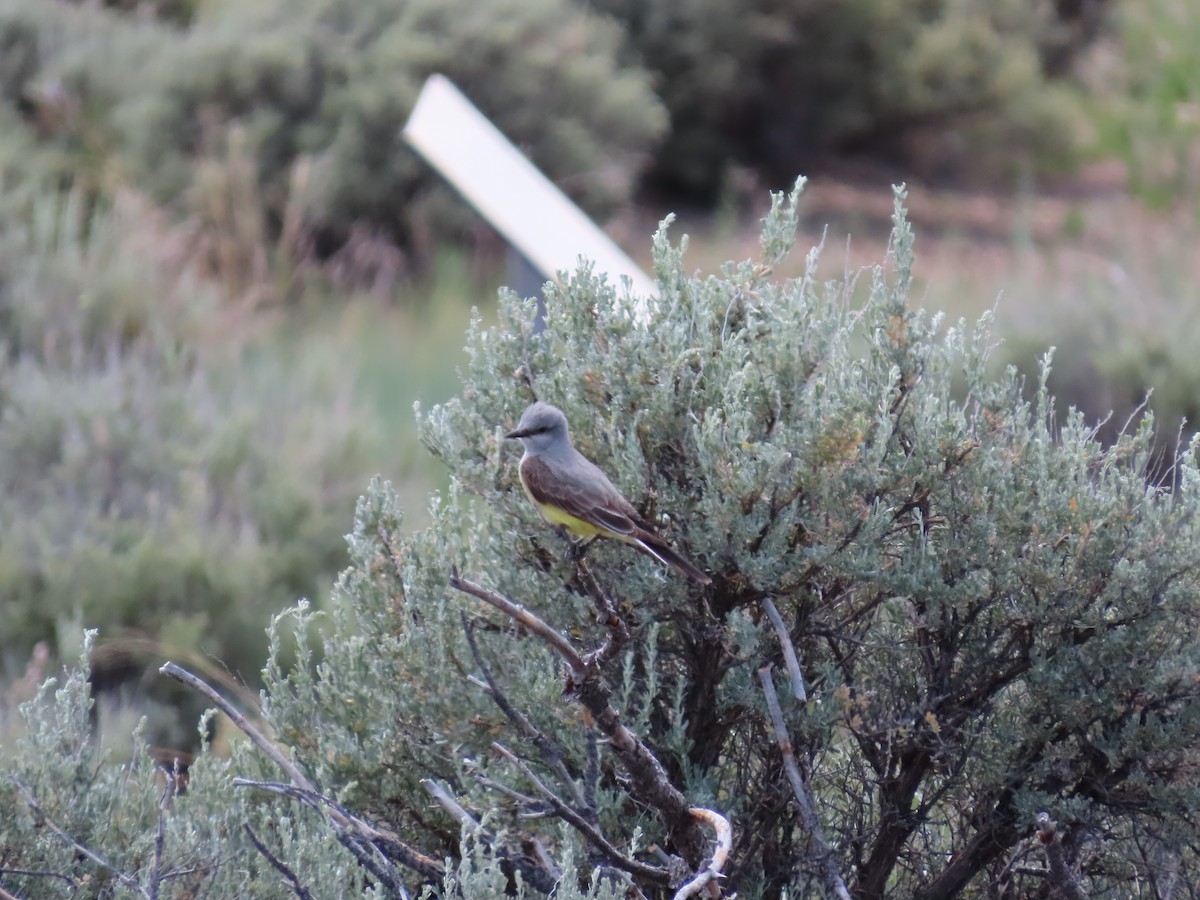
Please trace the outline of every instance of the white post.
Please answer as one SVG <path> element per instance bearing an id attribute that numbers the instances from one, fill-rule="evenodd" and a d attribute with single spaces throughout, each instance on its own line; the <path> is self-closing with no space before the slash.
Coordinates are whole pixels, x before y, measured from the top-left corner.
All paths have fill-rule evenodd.
<path id="1" fill-rule="evenodd" d="M 581 257 L 594 262 L 596 272 L 608 275 L 609 282 L 621 290 L 622 279 L 627 279 L 632 296 L 643 298 L 657 294 L 656 284 L 593 222 L 545 176 L 444 76 L 432 75 L 425 84 L 403 132 L 405 139 L 465 197 L 501 235 L 545 277 L 553 280 L 560 271 L 574 272 Z"/>

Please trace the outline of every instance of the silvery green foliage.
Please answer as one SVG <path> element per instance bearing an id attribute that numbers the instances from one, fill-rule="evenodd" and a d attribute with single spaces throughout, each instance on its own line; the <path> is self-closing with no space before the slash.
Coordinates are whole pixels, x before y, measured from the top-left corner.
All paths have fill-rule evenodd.
<path id="1" fill-rule="evenodd" d="M 537 639 L 447 584 L 453 569 L 526 605 L 587 651 L 604 637 L 557 536 L 538 519 L 516 482 L 517 449 L 501 440 L 535 394 L 567 411 L 577 443 L 715 584 L 701 590 L 621 545 L 597 544 L 587 558 L 631 625 L 630 647 L 604 672 L 625 722 L 646 739 L 688 801 L 721 810 L 735 827 L 725 887 L 743 897 L 808 896 L 821 887 L 755 675 L 764 662 L 774 665 L 790 735 L 838 866 L 853 890 L 866 897 L 1026 896 L 1048 888 L 1032 821 L 1044 809 L 1058 821 L 1073 876 L 1096 897 L 1155 896 L 1159 886 L 1196 884 L 1197 645 L 1194 636 L 1199 555 L 1193 455 L 1180 459 L 1176 493 L 1146 487 L 1147 426 L 1105 449 L 1078 415 L 1056 421 L 1043 383 L 1025 395 L 1015 374 L 988 375 L 989 323 L 948 325 L 908 308 L 913 236 L 899 211 L 887 264 L 869 273 L 869 301 L 855 309 L 847 285 L 817 280 L 815 251 L 798 279 L 772 274 L 794 227 L 799 191 L 776 198 L 764 227 L 763 260 L 730 263 L 709 277 L 687 275 L 684 251 L 660 231 L 654 245 L 661 295 L 639 305 L 585 269 L 549 291 L 546 330 L 532 328 L 533 304 L 505 297 L 500 327 L 471 326 L 461 397 L 420 415 L 423 440 L 452 470 L 450 491 L 433 501 L 431 526 L 406 536 L 394 492 L 376 481 L 360 501 L 350 542 L 351 561 L 326 612 L 299 607 L 276 620 L 263 700 L 271 731 L 326 796 L 449 865 L 444 881 L 406 878 L 414 893 L 474 897 L 537 893 L 525 874 L 539 865 L 559 879 L 558 897 L 624 888 L 576 831 L 551 816 L 525 815 L 538 789 L 492 748 L 500 741 L 570 804 L 595 808 L 598 826 L 625 854 L 652 861 L 664 830 L 565 691 L 560 663 Z M 280 892 L 280 876 L 247 847 L 240 826 L 248 820 L 317 896 L 367 893 L 374 884 L 331 839 L 329 826 L 295 802 L 230 784 L 231 775 L 278 778 L 258 755 L 240 747 L 228 764 L 202 759 L 172 816 L 191 823 L 174 847 L 204 846 L 241 897 Z M 804 670 L 808 702 L 785 696 L 780 641 L 762 613 L 768 595 L 783 614 Z M 562 757 L 554 765 L 488 696 L 488 678 Z M 476 824 L 466 828 L 425 790 L 431 782 L 451 794 Z M 292 636 L 300 635 L 294 664 L 281 662 Z"/>
<path id="2" fill-rule="evenodd" d="M 0 888 L 18 897 L 164 897 L 272 898 L 290 895 L 297 884 L 315 898 L 391 896 L 366 874 L 334 838 L 328 822 L 307 808 L 292 806 L 275 795 L 236 784 L 235 775 L 258 781 L 278 781 L 278 774 L 244 742 L 235 744 L 230 759 L 217 759 L 208 747 L 189 768 L 186 792 L 164 794 L 167 773 L 151 761 L 138 731 L 129 745 L 112 754 L 102 748 L 90 718 L 93 702 L 88 684 L 88 662 L 96 634 L 88 632 L 78 665 L 58 678 L 49 679 L 19 713 L 23 734 L 6 750 L 0 770 Z M 479 832 L 464 831 L 441 882 L 423 886 L 414 878 L 412 896 L 523 897 L 545 896 L 513 880 L 508 869 Z M 560 855 L 562 882 L 555 894 L 568 900 L 609 900 L 623 895 L 622 883 L 580 871 L 580 861 L 565 849 Z M 245 827 L 249 826 L 276 859 L 285 863 L 296 880 L 285 879 L 252 844 Z"/>
<path id="3" fill-rule="evenodd" d="M 662 293 L 641 308 L 585 270 L 549 292 L 547 330 L 532 330 L 529 307 L 509 297 L 499 329 L 473 328 L 462 397 L 421 417 L 425 442 L 453 469 L 457 492 L 442 509 L 439 570 L 452 560 L 560 624 L 594 635 L 555 536 L 540 522 L 515 483 L 516 452 L 498 440 L 535 394 L 567 411 L 577 443 L 678 545 L 717 577 L 706 594 L 619 546 L 598 545 L 590 554 L 602 580 L 626 604 L 640 640 L 641 696 L 630 700 L 687 796 L 720 805 L 741 829 L 733 882 L 745 892 L 803 889 L 804 845 L 751 675 L 763 658 L 780 662 L 777 638 L 760 624 L 759 598 L 770 594 L 784 613 L 810 682 L 810 704 L 788 710 L 843 869 L 867 896 L 894 891 L 935 897 L 1021 878 L 1010 865 L 1027 847 L 1033 814 L 1044 807 L 1056 816 L 1091 888 L 1120 896 L 1152 866 L 1125 836 L 1154 822 L 1155 854 L 1188 872 L 1196 792 L 1186 773 L 1197 726 L 1195 639 L 1177 624 L 1195 618 L 1197 544 L 1193 454 L 1180 459 L 1176 494 L 1146 487 L 1150 424 L 1103 448 L 1078 414 L 1057 421 L 1043 384 L 1026 395 L 1015 373 L 989 374 L 990 322 L 949 324 L 908 306 L 914 235 L 898 211 L 888 264 L 869 272 L 869 299 L 862 309 L 849 305 L 847 284 L 819 282 L 814 251 L 802 277 L 782 281 L 771 273 L 793 231 L 797 195 L 777 197 L 764 227 L 763 260 L 728 264 L 707 278 L 687 275 L 683 246 L 655 236 L 655 264 Z M 542 650 L 507 634 L 490 644 L 515 698 L 525 694 L 529 656 Z M 544 714 L 545 694 L 532 694 L 521 703 Z"/>
<path id="4" fill-rule="evenodd" d="M 356 864 L 333 838 L 327 825 L 308 810 L 283 808 L 233 784 L 235 774 L 256 779 L 279 779 L 246 745 L 235 745 L 232 759 L 222 760 L 205 751 L 190 768 L 187 792 L 164 799 L 166 773 L 150 759 L 139 731 L 114 753 L 103 749 L 90 717 L 92 706 L 88 664 L 95 633 L 88 632 L 78 667 L 50 680 L 19 710 L 22 734 L 5 752 L 0 770 L 0 886 L 17 897 L 145 897 L 156 882 L 159 898 L 189 898 L 203 896 L 238 898 L 280 897 L 287 886 L 251 843 L 244 829 L 248 824 L 270 849 L 314 886 L 313 897 L 376 896 Z"/>

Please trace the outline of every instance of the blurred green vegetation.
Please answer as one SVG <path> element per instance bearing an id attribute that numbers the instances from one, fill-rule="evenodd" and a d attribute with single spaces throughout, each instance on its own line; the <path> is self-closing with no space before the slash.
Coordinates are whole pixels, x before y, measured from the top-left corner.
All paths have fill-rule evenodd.
<path id="1" fill-rule="evenodd" d="M 217 291 L 177 264 L 184 236 L 162 226 L 159 216 L 133 197 L 121 197 L 114 207 L 90 211 L 77 195 L 50 194 L 35 203 L 26 217 L 0 228 L 0 535 L 0 653 L 10 666 L 24 664 L 20 654 L 37 640 L 52 640 L 67 623 L 105 623 L 110 632 L 160 635 L 170 627 L 178 644 L 215 652 L 237 672 L 254 673 L 261 659 L 263 618 L 299 595 L 320 596 L 344 555 L 340 534 L 361 484 L 372 441 L 370 419 L 350 395 L 347 371 L 312 358 L 291 361 L 259 351 L 262 314 L 221 305 Z"/>
<path id="2" fill-rule="evenodd" d="M 9 0 L 0 11 L 0 163 L 30 174 L 62 178 L 104 194 L 132 181 L 164 203 L 204 207 L 204 182 L 229 157 L 231 140 L 252 160 L 261 211 L 274 231 L 283 230 L 289 202 L 304 223 L 307 248 L 323 258 L 364 235 L 388 240 L 422 263 L 442 240 L 464 241 L 470 220 L 398 135 L 426 75 L 440 71 L 452 78 L 544 171 L 593 214 L 603 216 L 625 205 L 637 180 L 656 191 L 715 200 L 741 170 L 773 185 L 790 183 L 796 173 L 846 158 L 884 161 L 941 178 L 976 180 L 1026 169 L 1062 168 L 1077 161 L 1089 128 L 1075 70 L 1114 28 L 1110 14 L 1120 0 L 1052 4 L 1030 0 L 869 0 L 832 4 L 761 0 L 735 5 L 714 0 L 491 0 L 223 0 L 101 5 Z"/>
<path id="3" fill-rule="evenodd" d="M 1089 99 L 1090 114 L 1096 130 L 1095 155 L 1101 158 L 1115 156 L 1125 163 L 1131 188 L 1155 208 L 1166 209 L 1185 199 L 1200 213 L 1200 6 L 1189 0 L 1140 0 L 1119 5 L 1117 24 L 1118 42 L 1092 64 Z"/>
<path id="4" fill-rule="evenodd" d="M 659 75 L 658 87 L 671 115 L 671 127 L 649 176 L 656 185 L 714 199 L 733 161 L 758 173 L 770 185 L 786 184 L 799 172 L 848 156 L 903 164 L 907 170 L 947 176 L 947 164 L 976 179 L 981 168 L 991 176 L 1021 167 L 1061 166 L 1076 156 L 1083 110 L 1069 76 L 1075 63 L 1102 33 L 1111 2 L 1043 3 L 1020 0 L 866 0 L 829 4 L 763 0 L 732 4 L 716 0 L 594 0 L 589 5 L 611 12 L 625 27 L 634 59 Z"/>
<path id="5" fill-rule="evenodd" d="M 665 126 L 664 109 L 650 89 L 648 73 L 616 63 L 621 36 L 615 24 L 565 0 L 286 0 L 200 2 L 186 27 L 118 9 L 36 0 L 13 0 L 0 8 L 0 107 L 5 117 L 0 162 L 27 175 L 64 178 L 104 195 L 131 181 L 166 204 L 203 205 L 203 172 L 227 158 L 233 139 L 253 162 L 262 213 L 276 232 L 284 228 L 288 203 L 299 211 L 308 248 L 325 258 L 364 233 L 415 251 L 429 251 L 449 234 L 462 238 L 470 220 L 452 194 L 403 143 L 399 134 L 426 76 L 439 71 L 450 77 L 550 176 L 589 211 L 602 214 L 626 202 L 641 161 Z"/>
<path id="6" fill-rule="evenodd" d="M 330 284 L 307 272 L 304 291 L 285 317 L 267 289 L 245 284 L 243 297 L 229 295 L 231 285 L 201 273 L 190 228 L 174 225 L 143 198 L 122 193 L 112 205 L 88 206 L 80 194 L 49 191 L 0 226 L 0 625 L 0 681 L 17 678 L 38 641 L 55 649 L 75 643 L 84 626 L 103 625 L 105 638 L 95 674 L 106 685 L 134 684 L 160 655 L 213 660 L 252 684 L 265 658 L 264 629 L 274 613 L 303 596 L 321 603 L 346 559 L 343 536 L 358 494 L 376 471 L 407 487 L 416 527 L 423 522 L 424 497 L 439 476 L 416 445 L 412 401 L 448 398 L 473 295 L 489 307 L 495 284 L 466 277 L 461 254 L 447 255 L 403 307 L 364 293 L 333 303 Z M 156 738 L 188 740 L 194 730 L 166 717 L 152 724 Z M 142 698 L 143 711 L 165 701 Z"/>

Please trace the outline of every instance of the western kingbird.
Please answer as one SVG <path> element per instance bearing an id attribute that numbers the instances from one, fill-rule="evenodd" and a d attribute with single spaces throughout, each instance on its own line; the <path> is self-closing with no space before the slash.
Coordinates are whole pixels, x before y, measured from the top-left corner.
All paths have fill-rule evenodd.
<path id="1" fill-rule="evenodd" d="M 555 406 L 539 401 L 528 406 L 514 431 L 507 434 L 506 438 L 520 440 L 525 448 L 518 471 L 526 493 L 545 521 L 586 541 L 599 537 L 611 538 L 631 545 L 701 585 L 711 584 L 711 578 L 675 551 L 619 492 L 602 470 L 575 449 L 570 439 L 566 417 Z"/>

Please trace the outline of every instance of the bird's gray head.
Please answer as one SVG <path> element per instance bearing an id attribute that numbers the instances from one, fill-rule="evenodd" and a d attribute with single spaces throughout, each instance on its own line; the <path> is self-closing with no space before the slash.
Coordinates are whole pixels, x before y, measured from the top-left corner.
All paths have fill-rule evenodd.
<path id="1" fill-rule="evenodd" d="M 526 408 L 515 430 L 504 436 L 508 439 L 520 439 L 528 453 L 537 454 L 554 449 L 571 447 L 566 417 L 560 410 L 550 404 L 538 401 Z"/>

